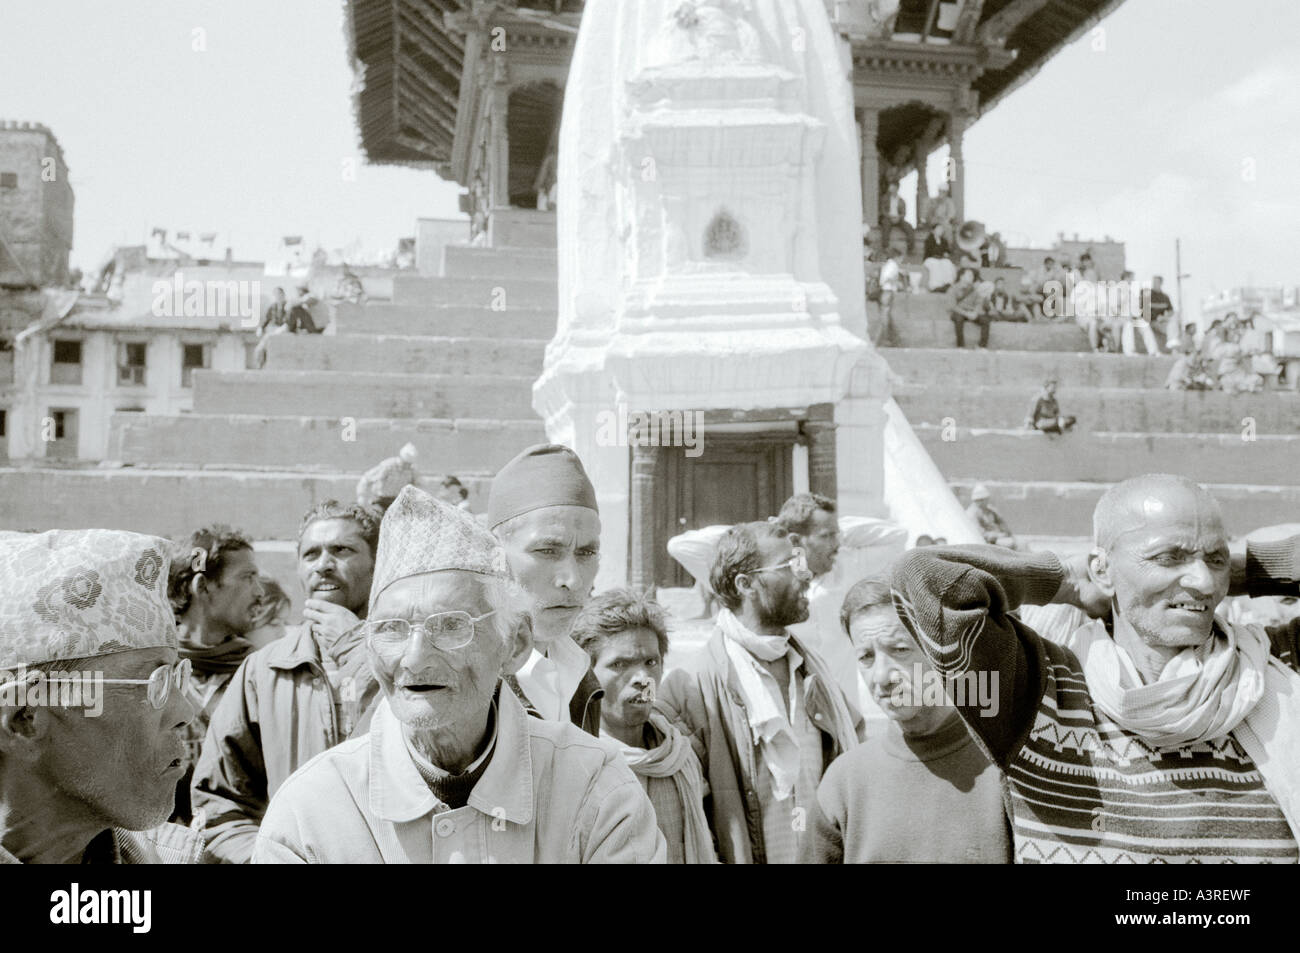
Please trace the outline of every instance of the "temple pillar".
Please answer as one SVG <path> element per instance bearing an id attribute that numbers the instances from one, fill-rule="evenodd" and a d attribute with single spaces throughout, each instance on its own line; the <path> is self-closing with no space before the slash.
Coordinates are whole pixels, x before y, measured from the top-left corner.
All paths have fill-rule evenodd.
<path id="1" fill-rule="evenodd" d="M 509 144 L 507 124 L 509 93 L 507 64 L 503 57 L 496 57 L 493 62 L 493 77 L 491 90 L 490 137 L 489 149 L 491 154 L 490 200 L 492 208 L 509 207 Z"/>
<path id="2" fill-rule="evenodd" d="M 655 476 L 658 447 L 634 445 L 631 449 L 632 463 L 628 581 L 633 588 L 642 591 L 647 591 L 655 584 L 655 535 L 654 506 Z"/>
<path id="3" fill-rule="evenodd" d="M 877 143 L 878 125 L 879 118 L 877 109 L 870 107 L 863 107 L 859 114 L 860 170 L 862 197 L 862 223 L 874 226 L 878 224 L 880 218 L 879 211 L 880 194 L 879 189 L 880 167 Z"/>
<path id="4" fill-rule="evenodd" d="M 963 137 L 970 115 L 965 102 L 966 97 L 962 94 L 950 114 L 949 128 L 950 192 L 955 211 L 955 221 L 958 228 L 966 219 L 964 205 L 964 170 Z"/>
<path id="5" fill-rule="evenodd" d="M 809 421 L 804 423 L 802 429 L 808 440 L 808 462 L 809 490 L 833 499 L 837 499 L 837 471 L 836 428 L 833 422 Z"/>

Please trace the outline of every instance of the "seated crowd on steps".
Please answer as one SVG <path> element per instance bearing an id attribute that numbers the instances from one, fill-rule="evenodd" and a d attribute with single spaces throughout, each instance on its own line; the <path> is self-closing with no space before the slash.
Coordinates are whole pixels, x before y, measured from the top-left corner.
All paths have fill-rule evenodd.
<path id="1" fill-rule="evenodd" d="M 1097 503 L 1087 556 L 1022 551 L 981 486 L 972 494 L 986 545 L 905 545 L 907 534 L 886 521 L 838 516 L 833 499 L 800 492 L 768 520 L 712 529 L 702 555 L 679 545 L 717 609 L 701 646 L 673 645 L 685 632 L 652 592 L 594 591 L 602 526 L 595 491 L 576 453 L 546 443 L 523 450 L 495 475 L 483 516 L 470 513 L 457 480 L 433 496 L 414 486 L 413 452 L 361 484 L 373 502 L 317 504 L 302 520 L 296 550 L 303 618 L 270 640 L 256 634 L 272 608 L 247 536 L 212 525 L 176 542 L 125 531 L 70 530 L 0 535 L 0 858 L 8 862 L 445 863 L 1300 862 L 1300 837 L 1300 536 L 1268 544 L 1229 542 L 1215 498 L 1186 477 L 1153 474 L 1117 483 Z M 1291 598 L 1290 608 L 1258 624 L 1226 608 L 1234 596 Z"/>

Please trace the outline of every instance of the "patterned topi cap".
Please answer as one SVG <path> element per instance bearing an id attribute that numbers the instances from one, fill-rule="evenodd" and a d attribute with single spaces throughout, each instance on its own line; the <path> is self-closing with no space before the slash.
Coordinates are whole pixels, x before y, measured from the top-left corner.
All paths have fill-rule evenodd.
<path id="1" fill-rule="evenodd" d="M 178 647 L 176 624 L 166 593 L 169 545 L 165 539 L 129 532 L 105 530 L 58 530 L 35 534 L 0 536 L 0 668 L 12 668 L 55 661 L 86 658 L 146 648 Z"/>
<path id="2" fill-rule="evenodd" d="M 377 549 L 369 605 L 371 609 L 382 591 L 398 580 L 416 575 L 442 571 L 457 570 L 504 578 L 509 576 L 504 552 L 496 538 L 464 510 L 447 505 L 415 486 L 409 485 L 403 488 L 383 517 Z"/>

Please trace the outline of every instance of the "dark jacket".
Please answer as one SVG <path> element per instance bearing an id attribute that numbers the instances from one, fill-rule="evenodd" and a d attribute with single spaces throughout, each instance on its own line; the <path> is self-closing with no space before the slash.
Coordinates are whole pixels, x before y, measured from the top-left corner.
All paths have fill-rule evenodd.
<path id="1" fill-rule="evenodd" d="M 220 863 L 246 863 L 250 860 L 258 828 L 272 795 L 299 766 L 342 741 L 342 715 L 336 704 L 315 641 L 306 625 L 288 627 L 283 637 L 248 656 L 236 672 L 212 715 L 195 772 L 191 791 L 194 816 L 204 811 L 208 853 Z M 366 719 L 353 734 L 364 733 Z"/>
<path id="2" fill-rule="evenodd" d="M 593 670 L 589 668 L 572 697 L 569 704 L 571 723 L 593 736 L 599 737 L 601 724 L 600 703 L 604 691 L 595 675 Z M 506 683 L 523 704 L 529 715 L 540 718 L 540 714 L 530 702 L 513 674 L 504 678 Z"/>

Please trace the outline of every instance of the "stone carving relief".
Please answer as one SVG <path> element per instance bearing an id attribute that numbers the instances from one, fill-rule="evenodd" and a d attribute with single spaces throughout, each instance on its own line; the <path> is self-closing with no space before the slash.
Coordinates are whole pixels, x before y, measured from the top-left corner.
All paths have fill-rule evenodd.
<path id="1" fill-rule="evenodd" d="M 670 9 L 668 21 L 663 32 L 662 61 L 670 63 L 701 60 L 711 63 L 753 63 L 762 61 L 759 33 L 750 20 L 752 16 L 751 0 L 684 0 Z"/>
<path id="2" fill-rule="evenodd" d="M 747 247 L 747 242 L 743 227 L 727 210 L 721 208 L 714 216 L 706 227 L 703 243 L 703 253 L 705 258 L 711 260 L 736 260 L 744 257 Z"/>

